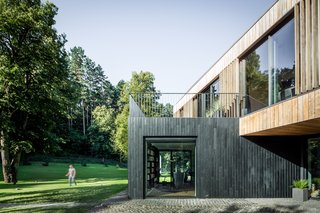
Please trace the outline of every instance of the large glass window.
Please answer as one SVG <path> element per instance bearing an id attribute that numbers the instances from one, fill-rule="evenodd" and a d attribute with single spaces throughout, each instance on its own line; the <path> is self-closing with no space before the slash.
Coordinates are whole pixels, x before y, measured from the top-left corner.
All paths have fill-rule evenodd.
<path id="1" fill-rule="evenodd" d="M 295 87 L 295 64 L 294 35 L 294 23 L 293 19 L 292 19 L 278 31 L 273 35 L 269 38 L 270 46 L 270 50 L 273 56 L 270 61 L 272 72 L 271 86 L 270 93 L 270 104 L 276 103 L 282 100 L 292 97 L 295 93 L 294 89 Z"/>
<path id="2" fill-rule="evenodd" d="M 292 18 L 274 32 L 269 34 L 262 43 L 248 54 L 244 58 L 241 62 L 245 64 L 245 78 L 246 82 L 245 89 L 246 96 L 245 101 L 245 112 L 249 113 L 291 97 L 295 94 L 294 90 L 295 86 L 295 74 L 294 27 L 294 20 Z"/>
<path id="3" fill-rule="evenodd" d="M 249 111 L 254 111 L 264 107 L 268 105 L 268 44 L 266 40 L 265 42 L 252 52 L 245 58 L 246 85 L 246 96 L 247 94 L 246 103 Z"/>

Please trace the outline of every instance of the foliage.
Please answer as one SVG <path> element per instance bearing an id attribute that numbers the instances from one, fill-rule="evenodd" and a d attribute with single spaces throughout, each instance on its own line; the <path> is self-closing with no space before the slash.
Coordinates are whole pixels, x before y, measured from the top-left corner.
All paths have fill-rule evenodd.
<path id="1" fill-rule="evenodd" d="M 83 211 L 88 210 L 112 195 L 127 188 L 127 170 L 122 168 L 117 168 L 113 165 L 106 167 L 101 164 L 90 164 L 85 167 L 80 166 L 80 164 L 74 165 L 77 171 L 77 186 L 69 187 L 65 175 L 68 169 L 68 164 L 54 163 L 50 164 L 50 166 L 45 168 L 38 163 L 34 162 L 31 166 L 21 166 L 21 171 L 19 175 L 20 182 L 16 186 L 0 183 L 0 188 L 1 192 L 0 197 L 0 203 L 7 203 L 27 204 L 38 203 L 65 203 L 70 202 L 84 204 L 79 210 Z M 40 210 L 51 210 L 51 208 L 36 207 L 33 212 Z M 60 210 L 66 208 L 63 212 L 70 212 L 74 207 L 70 209 L 66 207 L 59 207 Z M 3 211 L 12 209 L 5 208 L 4 207 Z M 15 190 L 18 186 L 20 190 Z"/>
<path id="2" fill-rule="evenodd" d="M 248 94 L 262 103 L 266 105 L 269 103 L 267 103 L 268 97 L 268 72 L 267 70 L 263 71 L 260 70 L 260 55 L 258 54 L 254 51 L 246 57 L 246 93 Z"/>
<path id="3" fill-rule="evenodd" d="M 294 180 L 293 183 L 293 188 L 296 188 L 303 189 L 308 187 L 308 180 L 304 179 L 299 179 L 301 180 Z"/>
<path id="4" fill-rule="evenodd" d="M 154 84 L 155 79 L 153 74 L 149 72 L 139 71 L 141 72 L 133 72 L 132 75 L 131 80 L 123 85 L 121 89 L 120 96 L 118 103 L 120 109 L 122 109 L 120 113 L 117 115 L 115 123 L 116 127 L 114 138 L 114 147 L 116 151 L 120 153 L 123 159 L 126 159 L 128 154 L 128 128 L 129 106 L 129 95 L 135 96 L 140 93 L 155 93 L 156 91 Z"/>
<path id="5" fill-rule="evenodd" d="M 69 68 L 71 73 L 72 79 L 75 83 L 77 98 L 73 103 L 73 106 L 69 108 L 68 127 L 70 133 L 67 137 L 70 142 L 64 146 L 71 153 L 75 153 L 96 156 L 96 155 L 101 156 L 113 152 L 111 138 L 111 132 L 105 132 L 103 125 L 96 125 L 100 122 L 94 120 L 101 118 L 106 111 L 102 111 L 98 117 L 93 113 L 97 110 L 99 111 L 101 107 L 110 108 L 115 108 L 117 99 L 116 87 L 114 88 L 105 75 L 103 70 L 100 65 L 96 65 L 92 60 L 85 55 L 85 51 L 80 47 L 73 47 L 69 54 Z"/>
<path id="6" fill-rule="evenodd" d="M 67 68 L 66 53 L 64 49 L 65 39 L 63 35 L 58 35 L 53 26 L 55 24 L 54 17 L 57 12 L 57 8 L 50 2 L 43 3 L 39 0 L 21 1 L 12 1 L 0 0 L 0 116 L 2 120 L 0 127 L 0 137 L 2 149 L 2 154 L 4 161 L 2 162 L 3 168 L 6 172 L 5 177 L 6 182 L 16 182 L 16 175 L 22 151 L 31 151 L 31 147 L 40 147 L 45 150 L 49 150 L 54 148 L 55 142 L 59 141 L 59 136 L 54 133 L 56 125 L 55 117 L 64 116 L 73 92 Z M 9 176 L 14 177 L 10 181 Z"/>
<path id="7" fill-rule="evenodd" d="M 312 184 L 313 182 L 317 187 L 318 189 L 320 186 L 320 178 L 313 178 L 312 180 Z"/>
<path id="8" fill-rule="evenodd" d="M 113 110 L 114 109 L 108 108 L 105 106 L 97 106 L 93 112 L 93 122 L 92 124 L 89 128 L 88 133 L 92 151 L 94 156 L 104 157 L 106 154 L 110 154 L 112 151 L 112 137 L 114 133 L 115 123 L 114 125 L 115 119 L 115 114 Z"/>
<path id="9" fill-rule="evenodd" d="M 11 179 L 8 177 L 16 177 L 21 156 L 27 158 L 35 153 L 60 156 L 81 155 L 105 159 L 118 153 L 123 159 L 127 159 L 128 141 L 127 135 L 129 110 L 129 94 L 146 93 L 156 93 L 153 74 L 149 72 L 134 72 L 130 81 L 126 82 L 122 80 L 115 86 L 111 84 L 102 67 L 87 56 L 81 47 L 74 47 L 68 53 L 64 48 L 66 40 L 64 35 L 59 35 L 54 28 L 55 19 L 58 9 L 53 3 L 36 0 L 23 1 L 17 0 L 0 0 L 0 137 L 3 168 L 6 173 L 4 177 L 6 182 L 16 182 L 16 178 Z M 157 103 L 165 116 L 171 116 L 173 105 Z M 152 95 L 152 101 L 156 103 L 159 95 Z"/>

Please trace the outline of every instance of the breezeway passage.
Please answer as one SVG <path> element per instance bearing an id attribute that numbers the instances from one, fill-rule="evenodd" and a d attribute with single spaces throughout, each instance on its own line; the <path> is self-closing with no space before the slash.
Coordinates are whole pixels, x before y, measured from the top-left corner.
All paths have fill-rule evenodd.
<path id="1" fill-rule="evenodd" d="M 145 166 L 144 170 L 145 182 L 145 197 L 195 197 L 195 154 L 196 138 L 192 137 L 145 137 Z"/>

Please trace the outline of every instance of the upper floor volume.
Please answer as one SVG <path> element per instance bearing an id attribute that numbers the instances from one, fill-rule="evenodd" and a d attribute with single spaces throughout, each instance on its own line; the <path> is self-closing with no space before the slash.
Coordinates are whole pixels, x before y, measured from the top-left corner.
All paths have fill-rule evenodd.
<path id="1" fill-rule="evenodd" d="M 224 109 L 231 110 L 236 107 L 240 117 L 240 135 L 247 135 L 262 132 L 268 129 L 290 125 L 295 129 L 292 124 L 304 122 L 311 127 L 305 133 L 310 134 L 319 133 L 320 119 L 320 76 L 319 64 L 320 58 L 319 48 L 320 10 L 320 4 L 318 0 L 279 0 L 196 82 L 187 93 L 228 93 L 237 94 L 238 106 L 231 100 L 224 102 Z M 190 97 L 190 95 L 186 95 L 174 106 L 175 114 L 179 117 L 191 117 L 200 113 L 189 113 L 190 109 L 183 113 L 188 106 L 196 105 L 191 102 L 199 102 L 199 98 Z M 266 117 L 271 113 L 273 117 L 269 121 Z M 313 120 L 313 124 L 305 122 L 309 120 Z M 205 102 L 210 102 L 210 95 L 208 98 Z M 286 114 L 281 110 L 291 112 Z"/>

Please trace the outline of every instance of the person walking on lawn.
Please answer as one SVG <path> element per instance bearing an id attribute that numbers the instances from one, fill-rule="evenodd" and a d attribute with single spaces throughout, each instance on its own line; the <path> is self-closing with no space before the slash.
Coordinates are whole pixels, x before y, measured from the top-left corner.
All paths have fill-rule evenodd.
<path id="1" fill-rule="evenodd" d="M 68 176 L 68 181 L 70 186 L 72 186 L 72 182 L 73 183 L 76 185 L 77 185 L 75 180 L 76 174 L 76 169 L 72 166 L 74 165 L 69 165 L 69 169 L 67 174 L 65 175 Z"/>

